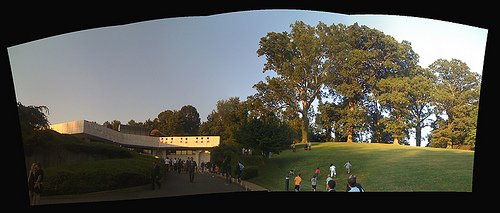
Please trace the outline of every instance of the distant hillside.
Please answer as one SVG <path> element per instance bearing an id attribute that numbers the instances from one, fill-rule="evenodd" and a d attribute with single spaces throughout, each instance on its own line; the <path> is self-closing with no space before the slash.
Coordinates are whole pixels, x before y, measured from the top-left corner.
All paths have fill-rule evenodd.
<path id="1" fill-rule="evenodd" d="M 352 165 L 351 174 L 355 174 L 359 183 L 363 186 L 366 191 L 375 192 L 410 191 L 459 191 L 468 192 L 472 191 L 472 186 L 474 151 L 433 148 L 415 147 L 383 144 L 333 143 L 313 143 L 312 150 L 308 151 L 302 149 L 303 145 L 297 145 L 297 151 L 285 150 L 279 155 L 273 155 L 271 159 L 264 162 L 260 155 L 248 156 L 238 156 L 245 166 L 259 166 L 259 176 L 248 180 L 272 191 L 284 191 L 285 177 L 292 168 L 296 174 L 302 173 L 301 191 L 311 191 L 311 180 L 317 167 L 321 167 L 317 187 L 317 191 L 326 191 L 326 176 L 330 174 L 329 167 L 332 162 L 336 167 L 337 177 L 333 179 L 337 184 L 335 189 L 339 192 L 345 192 L 348 176 L 344 165 L 349 159 Z M 290 179 L 290 189 L 293 190 L 293 175 Z"/>

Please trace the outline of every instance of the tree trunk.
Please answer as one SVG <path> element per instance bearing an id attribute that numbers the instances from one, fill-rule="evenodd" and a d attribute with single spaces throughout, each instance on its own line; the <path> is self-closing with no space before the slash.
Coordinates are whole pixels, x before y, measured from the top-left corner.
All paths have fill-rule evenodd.
<path id="1" fill-rule="evenodd" d="M 399 145 L 399 138 L 395 137 L 394 140 L 393 144 L 395 145 Z"/>
<path id="2" fill-rule="evenodd" d="M 401 117 L 401 113 L 399 109 L 395 109 L 397 115 L 396 119 L 396 123 L 398 123 L 398 121 L 399 121 Z M 394 137 L 394 141 L 393 144 L 396 145 L 400 145 L 399 140 L 400 142 L 400 137 Z M 394 135 L 402 133 L 401 132 L 399 128 L 398 129 L 397 127 L 397 132 L 394 133 Z"/>
<path id="3" fill-rule="evenodd" d="M 307 115 L 308 113 L 309 106 L 310 107 L 311 106 L 304 101 L 302 101 L 303 105 L 303 108 L 301 113 L 302 115 L 302 142 L 304 143 L 308 143 L 309 124 L 309 120 Z"/>
<path id="4" fill-rule="evenodd" d="M 421 126 L 420 122 L 417 122 L 416 131 L 416 146 L 419 147 L 421 146 Z"/>
<path id="5" fill-rule="evenodd" d="M 347 142 L 353 142 L 353 136 L 354 130 L 353 132 L 354 127 L 354 124 L 351 124 L 348 128 L 348 133 Z M 355 103 L 354 100 L 351 98 L 348 99 L 348 100 L 349 109 L 352 113 L 354 110 Z"/>

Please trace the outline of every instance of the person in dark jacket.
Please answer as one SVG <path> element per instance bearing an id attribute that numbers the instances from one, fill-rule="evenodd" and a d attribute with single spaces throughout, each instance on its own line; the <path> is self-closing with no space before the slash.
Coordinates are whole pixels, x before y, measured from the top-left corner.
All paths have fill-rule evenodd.
<path id="1" fill-rule="evenodd" d="M 195 162 L 192 156 L 190 162 L 189 160 L 188 168 L 190 183 L 193 183 L 194 179 L 194 173 L 197 167 L 197 165 L 196 160 Z"/>
<path id="2" fill-rule="evenodd" d="M 155 182 L 158 186 L 160 190 L 161 188 L 161 182 L 160 184 L 158 180 L 159 178 L 160 169 L 159 167 L 155 161 L 153 161 L 153 166 L 150 177 L 151 179 L 152 186 L 152 190 L 156 189 L 155 188 Z"/>

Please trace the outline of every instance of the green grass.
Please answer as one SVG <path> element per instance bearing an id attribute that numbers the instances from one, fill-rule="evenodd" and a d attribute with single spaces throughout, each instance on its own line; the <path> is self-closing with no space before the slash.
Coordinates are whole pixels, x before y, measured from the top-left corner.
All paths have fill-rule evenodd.
<path id="1" fill-rule="evenodd" d="M 337 168 L 336 185 L 335 189 L 342 192 L 346 190 L 348 174 L 343 166 L 349 159 L 352 165 L 351 174 L 357 175 L 357 180 L 367 192 L 390 192 L 395 191 L 399 192 L 416 191 L 451 191 L 472 192 L 473 163 L 474 151 L 402 146 L 386 144 L 331 143 L 313 143 L 312 150 L 308 151 L 302 149 L 303 145 L 298 145 L 297 151 L 285 150 L 279 155 L 273 155 L 272 159 L 264 161 L 260 155 L 248 156 L 239 156 L 246 166 L 259 166 L 259 176 L 248 180 L 272 191 L 284 191 L 285 177 L 292 168 L 296 174 L 302 173 L 301 191 L 311 191 L 311 180 L 317 167 L 320 167 L 321 172 L 319 176 L 317 188 L 318 191 L 325 191 L 326 185 L 325 179 L 330 172 L 329 167 L 332 162 Z M 293 175 L 290 179 L 290 187 L 293 191 Z"/>

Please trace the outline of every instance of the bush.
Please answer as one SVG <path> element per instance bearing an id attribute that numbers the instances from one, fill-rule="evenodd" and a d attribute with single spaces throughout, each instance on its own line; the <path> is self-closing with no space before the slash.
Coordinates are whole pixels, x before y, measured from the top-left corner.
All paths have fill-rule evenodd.
<path id="1" fill-rule="evenodd" d="M 246 180 L 253 178 L 258 176 L 258 167 L 256 166 L 248 166 L 244 168 L 241 174 L 241 179 Z"/>
<path id="2" fill-rule="evenodd" d="M 45 174 L 43 196 L 50 195 L 73 194 L 85 193 L 117 189 L 142 185 L 150 183 L 149 177 L 152 166 L 152 161 L 157 159 L 147 156 L 143 156 L 136 154 L 133 158 L 111 159 L 82 164 L 70 164 L 54 167 L 45 168 Z M 165 165 L 160 163 L 160 176 L 165 175 Z"/>

